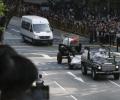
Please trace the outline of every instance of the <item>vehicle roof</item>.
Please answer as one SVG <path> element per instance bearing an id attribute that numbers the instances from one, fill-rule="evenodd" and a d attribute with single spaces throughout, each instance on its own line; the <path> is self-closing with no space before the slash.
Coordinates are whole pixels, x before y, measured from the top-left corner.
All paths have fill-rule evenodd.
<path id="1" fill-rule="evenodd" d="M 27 22 L 32 22 L 34 24 L 49 24 L 48 20 L 46 18 L 34 15 L 24 15 L 26 16 L 22 16 L 22 20 L 29 21 Z"/>

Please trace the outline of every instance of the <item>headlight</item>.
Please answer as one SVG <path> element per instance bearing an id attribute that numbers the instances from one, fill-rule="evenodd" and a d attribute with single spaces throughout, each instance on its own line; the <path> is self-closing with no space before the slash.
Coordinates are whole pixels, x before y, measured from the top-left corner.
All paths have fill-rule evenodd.
<path id="1" fill-rule="evenodd" d="M 39 36 L 35 35 L 34 37 L 35 39 L 39 39 Z"/>
<path id="2" fill-rule="evenodd" d="M 98 66 L 98 69 L 101 70 L 101 66 Z"/>
<path id="3" fill-rule="evenodd" d="M 116 69 L 119 69 L 119 66 L 116 66 Z"/>

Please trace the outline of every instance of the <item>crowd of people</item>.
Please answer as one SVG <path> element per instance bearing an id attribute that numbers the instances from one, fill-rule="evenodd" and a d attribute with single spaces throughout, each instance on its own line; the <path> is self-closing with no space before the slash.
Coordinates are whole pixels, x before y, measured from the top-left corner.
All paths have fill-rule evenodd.
<path id="1" fill-rule="evenodd" d="M 119 33 L 120 29 L 120 19 L 117 14 L 115 15 L 110 13 L 104 12 L 105 14 L 99 12 L 97 13 L 92 11 L 92 13 L 87 7 L 81 8 L 81 10 L 76 11 L 76 9 L 74 9 L 74 5 L 70 4 L 64 4 L 61 8 L 56 6 L 57 7 L 51 8 L 53 9 L 48 9 L 43 11 L 42 9 L 38 8 L 38 10 L 34 9 L 33 12 L 31 12 L 31 14 L 35 14 L 36 12 L 36 15 L 43 16 L 49 19 L 52 23 L 53 25 L 54 23 L 56 27 L 57 26 L 61 29 L 62 26 L 62 29 L 69 30 L 72 32 L 75 32 L 81 34 L 88 35 L 90 39 L 90 43 L 97 42 L 103 43 L 106 44 L 111 43 L 109 44 L 114 44 L 114 43 L 116 40 L 116 34 Z M 33 10 L 27 9 L 30 10 L 29 12 Z M 31 8 L 33 8 L 32 6 Z"/>
<path id="2" fill-rule="evenodd" d="M 113 46 L 116 41 L 116 34 L 119 34 L 120 30 L 120 26 L 119 17 L 114 17 L 114 16 L 112 17 L 107 17 L 103 19 L 101 18 L 102 19 L 98 18 L 95 18 L 91 20 L 89 20 L 88 25 L 89 23 L 88 27 L 89 25 L 90 39 L 90 43 L 95 42 L 93 41 L 98 42 L 105 44 L 108 44 L 108 42 L 111 46 L 113 43 Z"/>

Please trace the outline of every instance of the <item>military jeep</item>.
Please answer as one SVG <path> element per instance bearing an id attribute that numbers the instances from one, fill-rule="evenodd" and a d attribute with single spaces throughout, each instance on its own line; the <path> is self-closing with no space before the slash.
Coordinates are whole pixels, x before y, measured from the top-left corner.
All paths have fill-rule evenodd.
<path id="1" fill-rule="evenodd" d="M 68 64 L 70 69 L 73 69 L 73 65 L 71 65 L 71 61 L 72 59 L 75 55 L 80 53 L 81 49 L 81 43 L 80 45 L 79 40 L 73 37 L 66 37 L 65 39 L 64 37 L 63 43 L 59 44 L 57 56 L 57 63 L 60 64 L 61 64 L 63 59 L 67 59 L 68 60 Z"/>
<path id="2" fill-rule="evenodd" d="M 120 67 L 117 61 L 116 62 L 116 58 L 113 54 L 112 56 L 112 53 L 104 49 L 105 50 L 102 50 L 98 49 L 100 50 L 92 49 L 88 48 L 90 47 L 86 47 L 83 52 L 82 56 L 81 57 L 81 70 L 83 75 L 87 75 L 88 71 L 92 72 L 91 73 L 92 78 L 95 80 L 97 79 L 99 75 L 113 75 L 114 77 L 114 79 L 118 80 L 119 78 L 120 71 L 119 70 Z"/>

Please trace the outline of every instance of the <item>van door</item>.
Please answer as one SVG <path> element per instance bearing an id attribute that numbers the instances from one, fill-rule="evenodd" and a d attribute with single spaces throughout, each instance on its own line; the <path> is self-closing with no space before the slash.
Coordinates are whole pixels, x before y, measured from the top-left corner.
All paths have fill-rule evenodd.
<path id="1" fill-rule="evenodd" d="M 22 21 L 22 27 L 21 31 L 22 29 L 22 34 L 26 40 L 30 41 L 30 43 L 33 37 L 33 33 L 31 27 L 32 29 L 32 25 L 28 22 L 24 21 Z M 31 32 L 30 33 L 30 31 L 31 31 Z"/>
<path id="2" fill-rule="evenodd" d="M 22 34 L 26 35 L 24 36 L 29 36 L 28 32 L 29 32 L 30 27 L 30 23 L 26 22 L 27 21 L 22 21 L 22 30 L 23 30 Z"/>
<path id="3" fill-rule="evenodd" d="M 31 39 L 34 39 L 34 34 L 32 24 L 30 24 L 29 35 Z"/>

